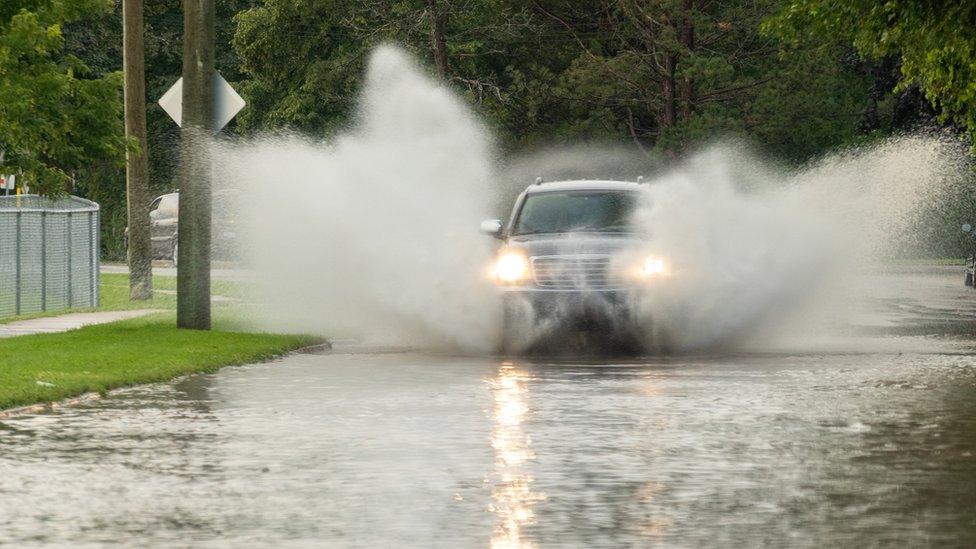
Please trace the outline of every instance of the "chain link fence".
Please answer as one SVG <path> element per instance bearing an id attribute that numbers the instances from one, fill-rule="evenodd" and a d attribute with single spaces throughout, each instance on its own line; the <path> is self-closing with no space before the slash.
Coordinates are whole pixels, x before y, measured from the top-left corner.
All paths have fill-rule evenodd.
<path id="1" fill-rule="evenodd" d="M 98 306 L 99 244 L 99 207 L 96 203 L 73 196 L 55 199 L 31 195 L 16 196 L 0 196 L 0 317 L 81 307 L 94 307 Z"/>

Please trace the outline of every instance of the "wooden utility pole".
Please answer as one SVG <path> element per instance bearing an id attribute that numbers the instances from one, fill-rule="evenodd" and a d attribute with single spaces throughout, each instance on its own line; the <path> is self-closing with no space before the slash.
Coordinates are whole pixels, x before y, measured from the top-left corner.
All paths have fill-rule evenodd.
<path id="1" fill-rule="evenodd" d="M 210 279 L 211 227 L 211 158 L 213 130 L 214 20 L 214 0 L 184 0 L 184 48 L 182 100 L 181 163 L 180 202 L 178 223 L 177 324 L 179 328 L 208 330 L 211 326 Z"/>
<path id="2" fill-rule="evenodd" d="M 127 258 L 129 269 L 130 300 L 145 300 L 152 297 L 152 276 L 149 207 L 149 183 L 145 93 L 143 0 L 123 0 L 123 48 L 125 129 L 126 137 L 135 141 L 139 150 L 128 150 L 126 161 L 127 220 L 128 236 Z"/>

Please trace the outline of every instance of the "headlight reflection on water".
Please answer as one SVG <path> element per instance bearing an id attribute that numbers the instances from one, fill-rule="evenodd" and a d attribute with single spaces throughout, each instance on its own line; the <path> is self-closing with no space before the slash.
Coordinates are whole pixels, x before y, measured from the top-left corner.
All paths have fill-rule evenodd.
<path id="1" fill-rule="evenodd" d="M 490 381 L 493 401 L 491 442 L 495 457 L 493 480 L 492 503 L 489 510 L 497 515 L 498 519 L 491 541 L 491 547 L 495 549 L 535 547 L 533 543 L 522 539 L 522 527 L 535 523 L 534 504 L 545 499 L 545 495 L 532 491 L 533 477 L 529 474 L 528 467 L 535 457 L 528 434 L 524 432 L 522 425 L 529 411 L 525 384 L 529 377 L 512 363 L 507 361 L 502 363 L 497 376 Z"/>

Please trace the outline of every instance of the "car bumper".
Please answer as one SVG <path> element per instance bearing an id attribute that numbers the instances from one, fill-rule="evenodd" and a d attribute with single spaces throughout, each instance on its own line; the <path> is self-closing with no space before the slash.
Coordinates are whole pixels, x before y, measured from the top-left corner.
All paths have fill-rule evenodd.
<path id="1" fill-rule="evenodd" d="M 507 317 L 528 315 L 536 323 L 556 323 L 565 327 L 585 330 L 616 329 L 633 324 L 639 301 L 639 291 L 630 289 L 596 290 L 558 290 L 531 288 L 504 288 L 503 293 L 503 301 Z"/>

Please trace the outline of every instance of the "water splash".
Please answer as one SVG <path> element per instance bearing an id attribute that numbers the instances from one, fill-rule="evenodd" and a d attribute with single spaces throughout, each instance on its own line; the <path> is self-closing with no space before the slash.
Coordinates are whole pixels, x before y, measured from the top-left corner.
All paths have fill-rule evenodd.
<path id="1" fill-rule="evenodd" d="M 838 318 L 822 312 L 850 301 L 845 279 L 868 259 L 882 258 L 909 248 L 911 231 L 925 205 L 937 198 L 944 183 L 958 176 L 958 148 L 939 138 L 907 137 L 835 154 L 798 171 L 785 172 L 736 145 L 713 145 L 667 172 L 661 160 L 612 148 L 558 149 L 496 164 L 492 139 L 469 109 L 442 84 L 424 74 L 402 51 L 389 46 L 378 48 L 371 57 L 355 125 L 334 139 L 318 141 L 293 135 L 266 137 L 221 148 L 222 180 L 235 182 L 252 195 L 244 205 L 247 259 L 258 276 L 262 326 L 282 330 L 358 336 L 386 342 L 483 352 L 496 348 L 501 325 L 500 300 L 485 275 L 495 243 L 477 232 L 478 222 L 510 207 L 512 197 L 537 175 L 605 178 L 646 175 L 646 206 L 638 213 L 638 224 L 647 241 L 647 251 L 667 257 L 676 269 L 673 276 L 650 287 L 640 308 L 647 348 L 687 350 L 737 346 L 772 338 L 773 329 L 792 324 L 809 331 L 810 324 L 796 318 Z M 274 189 L 256 195 L 250 189 Z"/>
<path id="2" fill-rule="evenodd" d="M 813 324 L 796 320 L 796 316 L 830 318 L 829 324 L 838 325 L 849 319 L 837 318 L 852 297 L 840 289 L 853 286 L 851 279 L 862 267 L 903 254 L 912 244 L 913 229 L 923 207 L 938 199 L 945 185 L 958 178 L 959 148 L 950 141 L 932 138 L 907 137 L 833 155 L 794 173 L 779 172 L 745 150 L 730 146 L 713 146 L 647 186 L 645 205 L 638 213 L 639 225 L 647 238 L 649 252 L 668 258 L 674 264 L 674 274 L 649 286 L 641 308 L 652 346 L 688 350 L 760 342 L 777 326 L 789 321 L 809 332 Z"/>
<path id="3" fill-rule="evenodd" d="M 382 46 L 371 55 L 357 126 L 332 141 L 318 142 L 294 136 L 267 138 L 228 147 L 222 154 L 227 171 L 222 180 L 243 183 L 243 188 L 272 188 L 248 201 L 246 218 L 250 220 L 246 250 L 254 270 L 259 273 L 264 325 L 284 330 L 365 336 L 376 340 L 482 351 L 490 350 L 499 326 L 498 307 L 484 270 L 491 257 L 491 241 L 476 232 L 478 221 L 489 216 L 492 146 L 487 133 L 462 103 L 442 85 L 425 76 L 401 50 Z"/>

